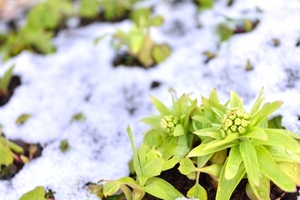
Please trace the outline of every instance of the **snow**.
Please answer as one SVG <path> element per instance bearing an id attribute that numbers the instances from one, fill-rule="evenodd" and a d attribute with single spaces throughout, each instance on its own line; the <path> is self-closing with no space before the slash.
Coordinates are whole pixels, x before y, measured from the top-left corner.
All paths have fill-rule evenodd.
<path id="1" fill-rule="evenodd" d="M 274 115 L 281 114 L 283 123 L 288 129 L 300 134 L 300 48 L 295 45 L 300 36 L 300 1 L 270 0 L 266 1 L 250 0 L 236 0 L 232 7 L 227 8 L 225 0 L 219 0 L 213 9 L 196 13 L 196 7 L 188 0 L 171 6 L 170 1 L 148 1 L 150 5 L 155 5 L 155 12 L 165 16 L 165 24 L 161 27 L 151 29 L 151 35 L 156 41 L 169 43 L 173 51 L 170 57 L 164 62 L 150 69 L 120 67 L 113 68 L 111 62 L 115 54 L 110 44 L 111 37 L 107 36 L 96 45 L 92 44 L 95 38 L 107 33 L 112 33 L 116 28 L 129 29 L 131 24 L 128 20 L 116 24 L 104 23 L 95 23 L 86 27 L 62 31 L 53 41 L 58 50 L 55 54 L 43 56 L 25 52 L 5 63 L 0 68 L 2 74 L 13 64 L 15 64 L 14 74 L 21 76 L 22 85 L 17 88 L 9 103 L 0 108 L 0 122 L 8 139 L 20 139 L 30 143 L 40 143 L 44 148 L 41 156 L 28 163 L 11 181 L 0 181 L 1 200 L 15 200 L 37 186 L 43 186 L 54 191 L 56 200 L 71 199 L 98 199 L 83 188 L 87 182 L 96 182 L 101 179 L 116 179 L 128 175 L 129 171 L 127 164 L 132 154 L 125 127 L 129 125 L 133 131 L 137 147 L 142 141 L 144 133 L 149 127 L 140 122 L 141 118 L 157 113 L 150 101 L 151 94 L 171 106 L 171 96 L 168 91 L 170 87 L 174 88 L 178 96 L 184 93 L 189 94 L 194 98 L 208 95 L 213 88 L 217 88 L 220 97 L 224 102 L 229 96 L 229 91 L 233 90 L 242 96 L 247 107 L 251 106 L 262 87 L 267 101 L 282 100 L 284 104 Z M 247 17 L 259 18 L 260 22 L 253 32 L 235 35 L 225 42 L 217 49 L 217 36 L 214 29 L 218 23 L 225 21 L 224 16 L 240 18 Z M 25 112 L 33 116 L 23 125 L 15 125 L 15 119 Z M 87 117 L 85 122 L 70 122 L 71 117 L 80 111 Z M 67 139 L 71 147 L 68 152 L 62 153 L 59 148 L 60 140 Z M 218 55 L 207 64 L 204 64 L 204 51 L 212 51 Z M 245 71 L 248 58 L 255 68 L 251 71 Z M 272 38 L 277 38 L 282 42 L 277 48 L 272 45 Z M 152 81 L 158 81 L 162 84 L 154 90 L 150 88 Z M 197 27 L 197 21 L 201 22 L 202 28 Z M 262 13 L 255 12 L 257 7 L 261 9 Z"/>

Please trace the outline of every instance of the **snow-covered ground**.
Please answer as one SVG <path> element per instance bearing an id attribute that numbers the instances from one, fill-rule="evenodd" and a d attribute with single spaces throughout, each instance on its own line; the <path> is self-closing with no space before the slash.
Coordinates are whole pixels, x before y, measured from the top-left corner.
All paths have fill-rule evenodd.
<path id="1" fill-rule="evenodd" d="M 16 200 L 37 186 L 43 186 L 54 191 L 56 200 L 75 199 L 98 199 L 83 188 L 87 182 L 96 182 L 101 179 L 116 179 L 129 174 L 127 163 L 131 158 L 132 154 L 125 127 L 130 125 L 135 136 L 136 145 L 140 144 L 143 138 L 143 134 L 148 128 L 139 119 L 157 113 L 151 103 L 149 96 L 152 95 L 171 106 L 171 96 L 168 91 L 170 87 L 174 88 L 179 96 L 184 93 L 191 93 L 191 97 L 207 96 L 212 89 L 216 88 L 222 100 L 229 98 L 229 91 L 234 90 L 244 98 L 246 106 L 250 106 L 264 85 L 266 101 L 281 100 L 285 103 L 274 115 L 282 114 L 284 126 L 300 135 L 300 46 L 295 46 L 300 36 L 300 0 L 235 0 L 232 7 L 227 7 L 225 0 L 216 1 L 214 9 L 197 13 L 195 5 L 189 0 L 171 6 L 170 1 L 154 0 L 150 2 L 155 6 L 155 12 L 165 16 L 165 24 L 161 27 L 151 29 L 152 37 L 159 42 L 167 42 L 172 48 L 172 54 L 166 61 L 153 68 L 147 70 L 135 67 L 131 68 L 123 67 L 113 68 L 111 62 L 115 53 L 110 45 L 111 37 L 106 37 L 96 45 L 92 44 L 95 38 L 106 33 L 112 33 L 116 28 L 127 29 L 131 26 L 129 20 L 114 24 L 106 23 L 95 23 L 86 27 L 63 31 L 53 40 L 58 50 L 55 54 L 44 56 L 23 52 L 15 58 L 1 65 L 1 75 L 10 65 L 15 64 L 14 74 L 21 76 L 22 85 L 18 87 L 9 103 L 0 108 L 0 120 L 7 138 L 12 139 L 20 139 L 30 143 L 40 143 L 44 148 L 41 156 L 26 165 L 11 181 L 0 181 L 0 200 Z M 251 32 L 232 36 L 228 41 L 222 43 L 218 50 L 217 45 L 218 39 L 215 29 L 218 23 L 225 21 L 225 16 L 236 18 L 256 18 L 260 21 L 256 29 Z M 33 115 L 24 125 L 16 125 L 15 120 L 24 112 Z M 87 117 L 85 122 L 70 122 L 71 117 L 80 111 Z M 60 140 L 67 139 L 71 147 L 68 152 L 62 153 L 59 148 Z M 218 54 L 216 58 L 205 64 L 204 51 L 211 51 Z M 245 70 L 248 58 L 255 68 L 249 72 Z M 282 43 L 276 48 L 272 43 L 273 38 L 279 39 Z M 161 83 L 158 88 L 150 89 L 153 80 Z M 201 28 L 197 27 L 197 21 L 203 24 Z M 258 7 L 262 12 L 256 12 Z"/>

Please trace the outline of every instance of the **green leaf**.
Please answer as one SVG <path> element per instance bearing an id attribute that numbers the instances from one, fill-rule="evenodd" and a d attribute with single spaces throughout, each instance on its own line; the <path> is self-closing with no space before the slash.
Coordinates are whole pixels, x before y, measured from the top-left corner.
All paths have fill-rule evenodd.
<path id="1" fill-rule="evenodd" d="M 273 183 L 277 185 L 278 187 L 287 192 L 292 192 L 296 191 L 296 187 L 293 180 L 282 171 L 281 170 L 275 162 L 274 160 L 268 151 L 262 146 L 257 146 L 256 149 L 257 153 L 257 157 L 259 165 L 260 172 L 270 179 Z"/>
<path id="2" fill-rule="evenodd" d="M 142 189 L 135 181 L 135 180 L 130 177 L 124 177 L 114 181 L 110 181 L 105 184 L 103 189 L 103 193 L 105 196 L 109 196 L 114 194 L 120 189 L 121 185 L 127 185 L 134 189 L 135 190 L 142 191 Z"/>
<path id="3" fill-rule="evenodd" d="M 19 125 L 24 124 L 27 120 L 31 118 L 31 115 L 29 114 L 23 114 L 19 116 L 15 122 L 18 126 Z"/>
<path id="4" fill-rule="evenodd" d="M 183 197 L 183 195 L 170 184 L 164 180 L 156 177 L 155 177 L 148 179 L 148 180 L 143 188 L 144 191 L 158 198 L 163 199 L 175 199 L 179 197 Z"/>
<path id="5" fill-rule="evenodd" d="M 203 116 L 199 115 L 194 115 L 196 116 L 192 116 L 192 119 L 205 124 L 205 123 L 210 124 L 212 124 L 212 122 L 207 118 Z"/>
<path id="6" fill-rule="evenodd" d="M 160 174 L 162 170 L 164 165 L 164 161 L 163 158 L 156 158 L 152 160 L 147 162 L 148 163 L 141 163 L 142 167 L 142 176 L 147 178 L 160 175 Z"/>
<path id="7" fill-rule="evenodd" d="M 287 132 L 285 130 L 275 129 L 264 129 L 264 130 L 268 137 L 268 140 L 266 141 L 253 139 L 253 143 L 255 146 L 260 145 L 266 145 L 270 146 L 279 147 L 290 151 L 293 153 L 300 153 L 300 146 L 298 142 L 293 138 L 289 135 L 285 133 Z"/>
<path id="8" fill-rule="evenodd" d="M 256 186 L 250 182 L 248 182 L 246 186 L 246 190 L 247 196 L 254 200 L 256 199 L 263 200 L 268 200 L 270 199 L 269 195 L 270 191 L 270 181 L 267 177 L 262 174 L 260 174 L 260 186 Z"/>
<path id="9" fill-rule="evenodd" d="M 213 177 L 215 177 L 215 179 L 218 179 L 220 175 L 223 165 L 217 164 L 213 164 L 202 168 L 197 168 L 197 171 L 206 173 L 212 176 Z"/>
<path id="10" fill-rule="evenodd" d="M 12 65 L 4 74 L 0 81 L 0 90 L 6 93 L 8 91 L 8 87 L 12 77 L 12 73 L 14 68 L 14 65 Z"/>
<path id="11" fill-rule="evenodd" d="M 283 172 L 288 176 L 289 176 L 290 180 L 291 178 L 297 186 L 300 186 L 300 167 L 299 162 L 297 163 L 284 162 L 281 162 L 277 163 L 279 168 L 280 168 L 282 172 Z"/>
<path id="12" fill-rule="evenodd" d="M 277 146 L 265 146 L 265 147 L 269 152 L 273 158 L 276 162 L 289 162 L 300 163 L 300 154 L 291 152 Z"/>
<path id="13" fill-rule="evenodd" d="M 179 170 L 181 174 L 187 175 L 191 173 L 196 171 L 197 169 L 194 164 L 190 159 L 186 158 L 185 158 L 180 161 L 180 165 L 178 169 Z"/>
<path id="14" fill-rule="evenodd" d="M 160 16 L 157 16 L 151 19 L 150 21 L 150 25 L 156 27 L 161 26 L 162 25 L 164 21 L 164 17 L 162 15 L 158 15 Z"/>
<path id="15" fill-rule="evenodd" d="M 164 115 L 168 115 L 171 114 L 171 110 L 167 107 L 160 101 L 152 96 L 150 96 L 151 100 L 153 104 L 160 113 L 160 114 L 164 116 Z"/>
<path id="16" fill-rule="evenodd" d="M 207 200 L 207 193 L 206 191 L 200 184 L 196 183 L 192 188 L 191 187 L 187 193 L 187 197 L 192 198 L 197 198 L 201 200 Z"/>
<path id="17" fill-rule="evenodd" d="M 261 106 L 261 105 L 264 100 L 264 98 L 262 98 L 262 95 L 264 91 L 264 90 L 263 86 L 262 89 L 261 89 L 259 94 L 253 106 L 252 107 L 251 111 L 250 112 L 251 115 L 253 115 L 258 111 Z"/>
<path id="18" fill-rule="evenodd" d="M 37 187 L 21 196 L 22 197 L 18 200 L 46 200 L 44 196 L 45 196 L 46 192 L 45 193 L 44 187 L 40 186 L 37 186 Z"/>
<path id="19" fill-rule="evenodd" d="M 91 18 L 95 17 L 97 15 L 99 7 L 99 3 L 98 0 L 80 0 L 80 3 L 79 14 L 84 17 Z"/>
<path id="20" fill-rule="evenodd" d="M 225 170 L 227 163 L 226 161 L 225 164 L 221 172 L 219 182 L 217 189 L 216 200 L 229 200 L 234 190 L 237 186 L 244 176 L 246 172 L 243 163 L 241 166 L 238 170 L 235 177 L 229 180 L 225 178 Z"/>
<path id="21" fill-rule="evenodd" d="M 249 128 L 243 136 L 243 137 L 252 138 L 253 138 L 266 141 L 268 140 L 268 136 L 265 132 L 264 129 L 263 129 L 259 127 L 252 127 L 250 128 Z"/>
<path id="22" fill-rule="evenodd" d="M 8 141 L 3 137 L 0 137 L 0 155 L 1 153 L 0 160 L 0 165 L 5 165 L 7 166 L 13 163 L 13 159 L 12 152 L 11 153 L 10 149 L 8 145 Z"/>
<path id="23" fill-rule="evenodd" d="M 215 87 L 209 95 L 209 99 L 213 101 L 219 102 L 219 98 L 218 97 L 216 88 Z"/>
<path id="24" fill-rule="evenodd" d="M 153 115 L 153 116 L 145 118 L 144 117 L 141 121 L 153 127 L 154 128 L 158 128 L 162 126 L 160 126 L 161 118 L 162 117 L 156 116 Z"/>
<path id="25" fill-rule="evenodd" d="M 145 41 L 148 42 L 149 42 L 149 38 L 151 41 L 149 34 L 145 35 L 145 34 L 144 30 L 137 28 L 135 28 L 133 27 L 130 32 L 129 35 L 126 36 L 129 37 L 129 44 L 130 52 L 135 56 L 139 54 L 143 49 L 147 49 L 149 47 L 145 46 L 144 45 Z"/>
<path id="26" fill-rule="evenodd" d="M 223 117 L 225 113 L 218 109 L 214 107 L 211 107 L 211 108 L 221 119 Z"/>
<path id="27" fill-rule="evenodd" d="M 136 51 L 136 54 L 138 54 L 138 58 L 141 63 L 142 63 L 144 67 L 148 67 L 154 64 L 154 61 L 152 57 L 152 50 L 155 45 L 154 41 L 151 38 L 149 32 L 143 37 L 143 40 L 142 45 L 140 49 Z M 132 47 L 131 50 L 133 51 Z M 138 45 L 137 43 L 136 47 Z M 135 38 L 134 40 L 136 40 Z"/>
<path id="28" fill-rule="evenodd" d="M 152 51 L 152 56 L 154 60 L 156 63 L 160 63 L 167 59 L 171 53 L 171 49 L 167 44 L 163 44 L 161 45 L 154 45 Z"/>
<path id="29" fill-rule="evenodd" d="M 261 109 L 254 114 L 251 119 L 253 119 L 252 120 L 249 125 L 250 127 L 253 126 L 258 126 L 260 124 L 270 116 L 268 115 L 270 115 L 282 105 L 284 103 L 281 101 L 276 101 L 266 105 Z"/>
<path id="30" fill-rule="evenodd" d="M 221 135 L 220 130 L 216 128 L 206 128 L 193 132 L 193 133 L 199 136 L 205 136 L 210 137 L 215 139 L 219 139 L 219 140 L 223 139 Z"/>
<path id="31" fill-rule="evenodd" d="M 235 145 L 237 146 L 232 147 L 229 153 L 229 155 L 227 159 L 227 163 L 225 167 L 225 172 L 224 174 L 226 179 L 228 180 L 233 179 L 236 175 L 241 165 L 242 161 L 242 159 L 239 148 L 239 145 Z"/>
<path id="32" fill-rule="evenodd" d="M 134 169 L 137 175 L 141 175 L 142 173 L 142 167 L 140 163 L 137 150 L 135 146 L 132 133 L 130 127 L 128 126 L 126 130 L 128 134 L 130 141 L 131 146 L 133 153 L 133 161 Z"/>
<path id="33" fill-rule="evenodd" d="M 222 23 L 218 25 L 217 28 L 217 32 L 220 38 L 220 42 L 226 41 L 226 40 L 230 39 L 230 38 L 233 34 L 234 32 L 232 28 L 230 27 L 225 23 Z"/>
<path id="34" fill-rule="evenodd" d="M 176 137 L 183 135 L 185 132 L 183 127 L 182 124 L 177 124 L 173 133 L 173 136 Z"/>
<path id="35" fill-rule="evenodd" d="M 233 91 L 230 91 L 230 108 L 235 108 L 237 107 L 241 109 L 243 108 L 243 100 L 239 97 L 237 93 Z"/>
<path id="36" fill-rule="evenodd" d="M 258 186 L 260 185 L 259 178 L 259 165 L 258 163 L 256 151 L 254 147 L 251 142 L 252 141 L 246 140 L 244 140 L 244 141 L 240 143 L 239 148 L 242 159 L 247 173 L 248 180 L 256 186 Z"/>
<path id="37" fill-rule="evenodd" d="M 70 122 L 72 123 L 73 122 L 84 122 L 86 119 L 85 115 L 83 113 L 79 112 L 80 113 L 75 113 L 71 118 Z"/>

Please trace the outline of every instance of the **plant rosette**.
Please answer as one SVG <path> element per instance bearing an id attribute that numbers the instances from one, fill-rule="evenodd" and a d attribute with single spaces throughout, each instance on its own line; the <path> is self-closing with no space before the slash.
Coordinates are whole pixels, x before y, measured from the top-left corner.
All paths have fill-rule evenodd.
<path id="1" fill-rule="evenodd" d="M 243 100 L 235 92 L 231 91 L 229 101 L 223 105 L 219 101 L 216 90 L 213 90 L 208 99 L 202 96 L 202 104 L 192 117 L 193 121 L 194 134 L 199 136 L 201 140 L 201 144 L 192 149 L 185 158 L 181 160 L 179 169 L 181 173 L 189 176 L 196 173 L 198 179 L 201 172 L 209 174 L 217 183 L 217 189 L 216 200 L 225 200 L 230 198 L 234 190 L 243 178 L 247 178 L 246 193 L 252 199 L 270 199 L 270 181 L 286 192 L 296 192 L 296 185 L 300 186 L 300 146 L 298 142 L 300 138 L 296 133 L 283 129 L 276 129 L 268 128 L 268 117 L 284 103 L 280 101 L 263 104 L 264 98 L 262 96 L 263 88 L 249 113 L 243 108 Z"/>
<path id="2" fill-rule="evenodd" d="M 186 95 L 182 95 L 178 100 L 172 96 L 172 100 L 173 104 L 172 108 L 170 109 L 159 100 L 151 96 L 151 99 L 153 104 L 159 112 L 160 115 L 155 115 L 142 119 L 143 122 L 151 126 L 152 128 L 146 132 L 144 139 L 145 143 L 156 148 L 161 152 L 164 158 L 169 159 L 175 159 L 179 162 L 191 149 L 194 142 L 195 135 L 190 131 L 192 119 L 191 121 L 191 116 L 193 112 L 197 109 L 197 101 L 190 99 L 190 97 Z"/>

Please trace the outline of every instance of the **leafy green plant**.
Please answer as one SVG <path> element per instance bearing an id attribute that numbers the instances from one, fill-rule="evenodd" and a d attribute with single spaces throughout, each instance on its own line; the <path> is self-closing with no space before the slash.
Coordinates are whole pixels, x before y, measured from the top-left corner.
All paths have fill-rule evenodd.
<path id="1" fill-rule="evenodd" d="M 289 131 L 282 129 L 276 129 L 268 128 L 267 118 L 282 105 L 282 101 L 277 101 L 263 105 L 262 89 L 250 112 L 246 112 L 243 107 L 243 100 L 235 92 L 231 91 L 229 102 L 223 105 L 219 101 L 215 89 L 210 95 L 209 99 L 202 97 L 202 105 L 199 109 L 198 114 L 193 116 L 195 132 L 201 140 L 201 144 L 194 148 L 188 153 L 187 158 L 181 161 L 181 171 L 187 174 L 187 172 L 197 172 L 198 174 L 203 171 L 203 163 L 211 163 L 206 168 L 215 165 L 215 169 L 205 173 L 211 174 L 216 177 L 218 181 L 218 185 L 216 199 L 229 199 L 239 182 L 246 177 L 248 181 L 246 191 L 248 195 L 251 199 L 269 199 L 270 185 L 270 180 L 284 191 L 291 192 L 296 191 L 296 185 L 300 185 L 300 148 L 299 144 L 296 140 L 300 137 Z M 192 157 L 196 159 L 198 167 L 192 168 L 191 161 L 185 160 Z M 220 157 L 216 163 L 215 156 Z"/>
<path id="2" fill-rule="evenodd" d="M 109 196 L 114 194 L 121 188 L 125 195 L 126 199 L 133 200 L 141 200 L 147 192 L 148 193 L 161 199 L 175 199 L 178 197 L 182 197 L 183 195 L 167 182 L 157 177 L 162 171 L 169 169 L 173 167 L 175 163 L 173 159 L 167 160 L 162 157 L 161 153 L 154 148 L 144 143 L 140 147 L 137 151 L 134 143 L 132 134 L 130 129 L 128 126 L 127 130 L 132 148 L 133 152 L 133 161 L 134 169 L 136 173 L 136 180 L 130 177 L 124 177 L 119 179 L 115 181 L 106 181 L 102 180 L 99 182 L 107 182 L 104 186 L 103 191 L 104 196 Z"/>
<path id="3" fill-rule="evenodd" d="M 73 5 L 70 0 L 47 0 L 39 3 L 30 10 L 27 16 L 26 20 L 26 24 L 18 30 L 10 33 L 2 38 L 1 41 L 2 44 L 0 48 L 0 53 L 1 51 L 5 60 L 17 55 L 23 50 L 27 50 L 44 54 L 47 54 L 55 52 L 55 48 L 50 41 L 54 34 L 54 30 L 68 17 L 74 15 Z"/>
<path id="4" fill-rule="evenodd" d="M 23 148 L 16 144 L 8 140 L 2 135 L 0 135 L 0 172 L 1 174 L 3 169 L 4 171 L 5 167 L 6 167 L 13 163 L 14 160 L 16 160 L 22 163 L 24 163 L 28 162 L 28 158 L 22 155 L 24 152 Z"/>
<path id="5" fill-rule="evenodd" d="M 286 192 L 294 192 L 300 184 L 300 136 L 282 128 L 279 117 L 268 120 L 269 116 L 282 105 L 281 101 L 263 104 L 264 99 L 262 89 L 250 111 L 244 110 L 243 101 L 234 91 L 230 91 L 230 98 L 225 104 L 221 104 L 215 89 L 210 93 L 209 98 L 202 97 L 202 104 L 198 106 L 196 100 L 190 99 L 187 95 L 183 95 L 178 99 L 173 98 L 173 104 L 171 110 L 156 98 L 150 97 L 159 114 L 141 120 L 152 127 L 146 132 L 143 143 L 137 151 L 135 147 L 130 129 L 128 131 L 133 151 L 133 167 L 136 174 L 136 179 L 125 177 L 115 181 L 106 181 L 103 191 L 105 196 L 115 194 L 121 187 L 127 199 L 140 199 L 147 193 L 162 199 L 188 199 L 163 179 L 157 177 L 162 171 L 173 168 L 179 163 L 179 172 L 195 182 L 189 189 L 186 196 L 191 199 L 208 199 L 207 191 L 200 183 L 201 174 L 208 174 L 211 178 L 210 183 L 216 187 L 216 200 L 223 200 L 230 199 L 234 191 L 241 181 L 246 182 L 245 192 L 250 199 L 270 199 L 271 182 Z M 168 191 L 164 196 L 161 190 Z"/>
<path id="6" fill-rule="evenodd" d="M 135 3 L 140 0 L 81 0 L 80 2 L 79 15 L 83 17 L 89 18 L 93 18 L 97 16 L 100 12 L 102 12 L 105 20 L 113 20 L 122 17 L 127 14 L 130 10 L 132 10 L 134 3 Z"/>
<path id="7" fill-rule="evenodd" d="M 214 2 L 214 0 L 195 0 L 195 1 L 198 5 L 198 9 L 201 10 L 205 9 L 209 9 L 213 8 Z"/>
<path id="8" fill-rule="evenodd" d="M 157 44 L 151 39 L 149 31 L 149 26 L 159 26 L 162 24 L 163 20 L 162 16 L 158 16 L 152 17 L 151 14 L 151 10 L 148 8 L 141 8 L 134 11 L 131 15 L 134 25 L 129 32 L 125 32 L 119 29 L 115 33 L 113 36 L 114 40 L 114 47 L 118 50 L 125 49 L 125 52 L 132 57 L 137 60 L 145 67 L 149 67 L 155 64 L 159 63 L 163 61 L 170 55 L 171 51 L 170 47 L 166 44 Z"/>

